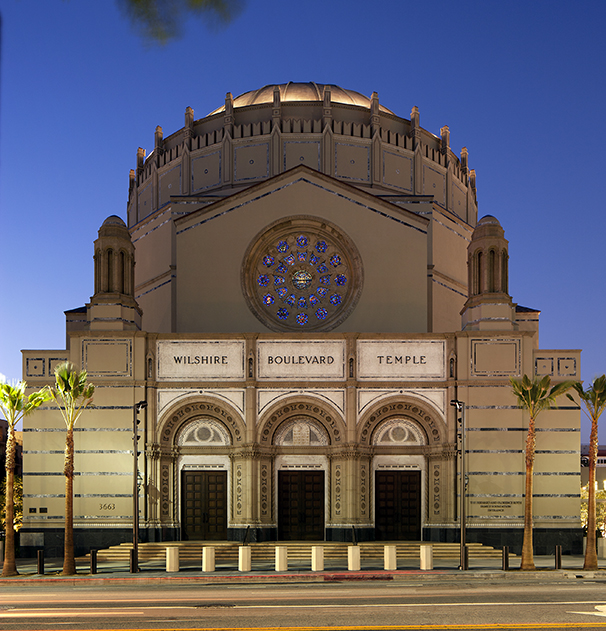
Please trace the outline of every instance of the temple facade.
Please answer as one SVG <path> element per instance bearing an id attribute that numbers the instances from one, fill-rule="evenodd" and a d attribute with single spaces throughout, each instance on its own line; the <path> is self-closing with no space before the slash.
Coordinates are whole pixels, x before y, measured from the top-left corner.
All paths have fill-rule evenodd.
<path id="1" fill-rule="evenodd" d="M 516 405 L 509 378 L 549 374 L 554 381 L 580 378 L 580 351 L 539 348 L 539 311 L 513 303 L 508 284 L 508 242 L 497 218 L 487 215 L 478 221 L 475 172 L 469 169 L 466 148 L 457 156 L 450 147 L 448 126 L 435 135 L 422 128 L 417 107 L 406 120 L 380 104 L 376 92 L 370 97 L 332 85 L 290 83 L 270 86 L 234 98 L 228 92 L 224 105 L 199 120 L 188 106 L 183 128 L 166 137 L 158 126 L 152 153 L 138 149 L 136 169 L 131 171 L 126 221 L 113 214 L 105 220 L 94 243 L 94 293 L 85 307 L 66 312 L 67 349 L 24 351 L 23 375 L 32 389 L 52 382 L 54 365 L 68 359 L 85 370 L 96 388 L 94 409 L 84 411 L 76 430 L 75 526 L 77 552 L 132 539 L 134 470 L 133 426 L 139 434 L 138 483 L 141 541 L 204 540 L 351 540 L 353 527 L 358 540 L 457 541 L 460 527 L 460 492 L 464 492 L 468 540 L 520 550 L 522 541 L 527 414 Z M 580 552 L 580 409 L 564 401 L 539 417 L 534 492 L 535 541 L 538 554 L 560 543 L 567 552 Z M 49 405 L 24 420 L 24 521 L 21 549 L 61 548 L 64 513 L 63 422 L 58 411 Z M 462 415 L 450 402 L 463 402 L 465 438 L 463 486 L 461 453 Z"/>

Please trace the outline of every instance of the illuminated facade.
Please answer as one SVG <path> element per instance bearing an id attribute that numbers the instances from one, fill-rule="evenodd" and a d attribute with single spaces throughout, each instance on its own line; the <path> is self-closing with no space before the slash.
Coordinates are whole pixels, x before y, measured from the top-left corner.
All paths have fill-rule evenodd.
<path id="1" fill-rule="evenodd" d="M 49 382 L 55 363 L 67 359 L 86 369 L 96 388 L 95 409 L 84 413 L 76 434 L 75 526 L 78 551 L 129 540 L 132 517 L 132 405 L 145 400 L 149 407 L 142 413 L 140 525 L 142 540 L 242 539 L 248 528 L 250 540 L 350 540 L 353 525 L 359 540 L 458 540 L 459 459 L 454 398 L 465 402 L 467 414 L 467 503 L 469 540 L 520 549 L 523 518 L 525 414 L 516 407 L 508 378 L 548 373 L 556 380 L 580 377 L 580 350 L 540 350 L 538 342 L 538 311 L 516 306 L 508 292 L 508 244 L 498 220 L 488 215 L 478 221 L 475 178 L 465 148 L 458 157 L 450 148 L 447 126 L 436 136 L 421 128 L 417 107 L 405 120 L 371 98 L 335 86 L 289 83 L 227 98 L 223 107 L 200 119 L 187 107 L 184 127 L 166 138 L 158 127 L 150 156 L 139 148 L 136 169 L 131 172 L 127 222 L 113 215 L 102 224 L 95 245 L 94 293 L 86 307 L 67 312 L 67 350 L 24 351 L 24 376 L 33 388 Z M 580 552 L 579 487 L 580 411 L 563 405 L 539 417 L 534 502 L 537 552 L 550 551 L 555 543 Z M 60 547 L 63 515 L 62 422 L 56 410 L 48 408 L 26 419 L 24 430 L 25 470 L 24 549 Z"/>

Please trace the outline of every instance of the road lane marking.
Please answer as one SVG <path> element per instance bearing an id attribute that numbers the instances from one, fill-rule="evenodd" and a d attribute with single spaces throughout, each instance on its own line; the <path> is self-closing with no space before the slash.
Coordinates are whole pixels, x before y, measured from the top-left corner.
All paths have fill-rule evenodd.
<path id="1" fill-rule="evenodd" d="M 577 611 L 567 612 L 568 613 L 574 614 L 589 615 L 602 617 L 606 617 L 606 606 L 602 605 L 596 605 L 595 608 L 598 611 L 594 612 L 581 612 Z"/>
<path id="2" fill-rule="evenodd" d="M 509 630 L 514 629 L 537 629 L 537 630 L 570 628 L 581 629 L 587 629 L 587 622 L 583 623 L 518 623 L 439 625 L 370 625 L 348 626 L 331 626 L 329 631 L 392 631 L 459 630 L 481 631 L 495 629 Z M 186 628 L 188 629 L 162 626 L 161 631 L 326 631 L 327 626 L 315 627 L 238 627 Z M 123 627 L 121 631 L 159 631 L 159 627 L 151 629 L 134 628 L 128 629 Z M 606 623 L 596 622 L 591 624 L 592 628 L 606 627 Z M 107 629 L 94 629 L 80 629 L 76 631 L 107 631 Z M 54 629 L 40 629 L 37 631 L 57 631 Z"/>

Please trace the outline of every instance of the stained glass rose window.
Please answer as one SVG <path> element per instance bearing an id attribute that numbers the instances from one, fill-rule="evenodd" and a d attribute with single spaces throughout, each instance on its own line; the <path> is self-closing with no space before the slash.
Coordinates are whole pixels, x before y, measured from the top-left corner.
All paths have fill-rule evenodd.
<path id="1" fill-rule="evenodd" d="M 351 240 L 340 230 L 324 220 L 308 217 L 294 217 L 272 225 L 255 239 L 248 249 L 243 262 L 242 279 L 246 299 L 253 313 L 272 330 L 291 330 L 295 331 L 330 330 L 339 325 L 352 311 L 359 297 L 362 286 L 362 265 L 357 249 Z"/>

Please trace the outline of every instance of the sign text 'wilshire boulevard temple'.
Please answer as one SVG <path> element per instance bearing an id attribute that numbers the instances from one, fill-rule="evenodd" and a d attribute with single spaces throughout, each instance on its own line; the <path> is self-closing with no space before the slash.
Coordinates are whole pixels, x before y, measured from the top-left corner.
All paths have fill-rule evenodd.
<path id="1" fill-rule="evenodd" d="M 104 221 L 94 244 L 94 294 L 83 308 L 66 311 L 67 349 L 24 351 L 24 377 L 33 389 L 53 381 L 53 367 L 67 358 L 86 371 L 96 387 L 95 408 L 84 413 L 76 429 L 75 530 L 77 552 L 130 540 L 133 515 L 133 405 L 145 400 L 148 407 L 140 412 L 140 536 L 145 541 L 208 540 L 288 540 L 350 541 L 353 526 L 359 540 L 458 540 L 461 459 L 454 399 L 466 404 L 466 474 L 463 487 L 467 510 L 468 540 L 520 550 L 522 538 L 527 414 L 517 407 L 508 379 L 527 375 L 550 375 L 554 381 L 580 378 L 580 350 L 544 350 L 539 347 L 539 311 L 513 303 L 508 286 L 508 242 L 499 221 L 488 214 L 478 221 L 475 171 L 469 169 L 467 149 L 453 153 L 448 126 L 435 135 L 422 128 L 416 106 L 406 120 L 381 104 L 375 92 L 370 98 L 334 85 L 292 83 L 266 86 L 235 98 L 228 93 L 223 105 L 199 120 L 188 106 L 184 126 L 167 137 L 156 127 L 153 152 L 137 151 L 124 221 L 114 214 Z M 552 552 L 554 543 L 579 553 L 581 544 L 579 478 L 580 412 L 565 402 L 538 417 L 533 511 L 537 553 Z M 61 549 L 64 513 L 63 466 L 64 424 L 51 404 L 24 422 L 24 517 L 22 550 Z"/>

